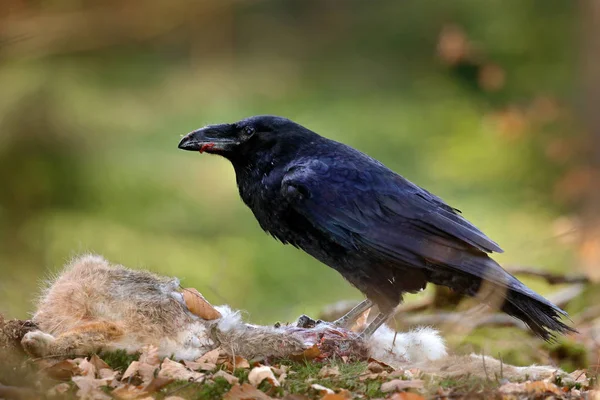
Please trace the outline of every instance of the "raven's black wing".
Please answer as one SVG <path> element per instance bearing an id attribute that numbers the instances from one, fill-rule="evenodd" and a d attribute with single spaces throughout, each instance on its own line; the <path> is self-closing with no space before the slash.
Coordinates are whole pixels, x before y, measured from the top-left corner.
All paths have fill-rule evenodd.
<path id="1" fill-rule="evenodd" d="M 427 263 L 441 264 L 505 286 L 510 275 L 495 263 L 483 263 L 480 257 L 492 251 L 501 252 L 501 248 L 439 198 L 422 189 L 366 156 L 352 154 L 349 158 L 341 154 L 325 158 L 299 159 L 290 166 L 282 182 L 282 195 L 288 199 L 290 206 L 307 219 L 310 223 L 337 243 L 349 249 L 355 249 L 407 265 L 424 268 Z"/>

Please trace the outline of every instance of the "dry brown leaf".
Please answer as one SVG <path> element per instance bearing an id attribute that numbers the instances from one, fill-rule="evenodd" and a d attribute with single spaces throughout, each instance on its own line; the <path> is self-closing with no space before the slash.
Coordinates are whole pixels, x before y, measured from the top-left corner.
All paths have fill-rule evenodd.
<path id="1" fill-rule="evenodd" d="M 212 370 L 216 369 L 217 365 L 213 363 L 209 363 L 184 360 L 184 364 L 189 368 L 196 371 L 200 370 L 205 371 L 212 371 Z"/>
<path id="2" fill-rule="evenodd" d="M 206 363 L 217 364 L 220 356 L 221 350 L 222 349 L 218 348 L 210 351 L 206 353 L 196 360 L 196 362 L 201 363 Z"/>
<path id="3" fill-rule="evenodd" d="M 158 377 L 171 379 L 176 380 L 186 380 L 184 381 L 192 380 L 196 382 L 201 382 L 204 380 L 205 374 L 189 370 L 184 365 L 170 359 L 166 358 L 161 365 L 161 368 L 158 374 Z"/>
<path id="4" fill-rule="evenodd" d="M 49 397 L 54 397 L 62 395 L 69 391 L 70 387 L 69 383 L 64 382 L 54 386 L 47 391 L 46 394 Z"/>
<path id="5" fill-rule="evenodd" d="M 395 369 L 395 368 L 379 360 L 373 358 L 369 358 L 368 361 L 369 365 L 373 363 L 376 363 L 380 365 L 384 370 L 389 371 L 394 371 Z"/>
<path id="6" fill-rule="evenodd" d="M 117 375 L 118 377 L 119 372 L 108 368 L 104 368 L 100 370 L 99 370 L 97 376 L 102 379 L 111 380 L 116 379 Z"/>
<path id="7" fill-rule="evenodd" d="M 250 368 L 250 364 L 249 364 L 248 360 L 240 356 L 235 356 L 235 368 L 239 368 L 246 369 Z"/>
<path id="8" fill-rule="evenodd" d="M 96 367 L 90 362 L 86 359 L 83 359 L 79 364 L 80 374 L 83 376 L 88 376 L 94 378 L 95 378 L 96 374 Z"/>
<path id="9" fill-rule="evenodd" d="M 384 371 L 384 368 L 381 363 L 373 361 L 371 361 L 368 365 L 367 369 L 373 373 L 379 373 Z"/>
<path id="10" fill-rule="evenodd" d="M 425 397 L 422 396 L 418 394 L 410 392 L 396 392 L 386 399 L 389 400 L 425 400 Z"/>
<path id="11" fill-rule="evenodd" d="M 137 361 L 133 361 L 129 366 L 123 375 L 122 380 L 128 379 L 136 375 L 139 375 L 143 382 L 147 385 L 154 378 L 155 372 L 158 367 L 157 365 L 153 365 Z"/>
<path id="12" fill-rule="evenodd" d="M 248 376 L 248 380 L 251 385 L 256 386 L 260 385 L 260 383 L 266 379 L 273 386 L 281 386 L 270 367 L 266 366 L 259 366 L 254 368 L 250 372 Z"/>
<path id="13" fill-rule="evenodd" d="M 103 379 L 94 379 L 90 377 L 86 376 L 77 376 L 72 378 L 72 380 L 78 388 L 78 390 L 76 394 L 78 398 L 82 399 L 91 400 L 109 400 L 112 398 L 104 392 L 101 388 L 106 385 L 106 381 Z"/>
<path id="14" fill-rule="evenodd" d="M 113 390 L 111 393 L 113 396 L 123 400 L 130 400 L 139 398 L 143 396 L 147 396 L 149 394 L 143 389 L 144 388 L 129 384 L 125 384 Z"/>
<path id="15" fill-rule="evenodd" d="M 324 395 L 320 400 L 346 400 L 351 399 L 353 398 L 353 394 L 349 391 L 345 389 L 339 389 L 337 393 L 331 394 L 329 393 Z"/>
<path id="16" fill-rule="evenodd" d="M 233 375 L 226 372 L 226 371 L 221 370 L 212 375 L 212 379 L 219 377 L 224 378 L 229 384 L 233 385 L 239 383 L 239 379 Z"/>
<path id="17" fill-rule="evenodd" d="M 243 385 L 234 385 L 223 397 L 224 400 L 272 400 L 272 398 L 261 391 L 257 389 L 248 383 L 244 383 Z"/>
<path id="18" fill-rule="evenodd" d="M 161 377 L 156 377 L 147 385 L 144 387 L 144 391 L 148 393 L 153 393 L 160 390 L 161 389 L 167 385 L 173 382 L 173 379 Z"/>
<path id="19" fill-rule="evenodd" d="M 168 396 L 163 399 L 165 400 L 187 400 L 183 398 L 178 396 Z"/>
<path id="20" fill-rule="evenodd" d="M 145 364 L 153 365 L 158 366 L 161 362 L 160 358 L 158 355 L 158 347 L 151 345 L 147 345 L 142 347 L 142 351 L 139 358 L 139 362 Z"/>
<path id="21" fill-rule="evenodd" d="M 589 385 L 589 379 L 586 370 L 576 370 L 569 374 L 570 378 L 572 378 L 574 382 L 579 383 L 584 387 L 588 387 Z"/>
<path id="22" fill-rule="evenodd" d="M 121 380 L 125 380 L 136 375 L 139 371 L 139 367 L 140 363 L 139 361 L 132 361 L 124 373 Z"/>
<path id="23" fill-rule="evenodd" d="M 506 394 L 515 393 L 532 393 L 539 394 L 548 393 L 561 394 L 563 393 L 559 387 L 554 384 L 550 382 L 539 381 L 531 382 L 533 381 L 528 381 L 523 383 L 507 383 L 499 387 L 499 391 Z"/>
<path id="24" fill-rule="evenodd" d="M 556 394 L 563 394 L 562 390 L 556 385 L 554 383 L 541 381 L 537 381 L 533 382 L 525 382 L 525 387 L 527 392 L 539 394 L 550 392 Z"/>
<path id="25" fill-rule="evenodd" d="M 317 391 L 323 396 L 327 394 L 334 394 L 335 392 L 331 389 L 319 384 L 313 384 L 312 383 L 311 388 Z"/>
<path id="26" fill-rule="evenodd" d="M 322 399 L 319 400 L 346 400 L 350 398 L 352 398 L 339 393 L 334 393 L 332 394 L 327 394 L 320 398 Z"/>
<path id="27" fill-rule="evenodd" d="M 292 360 L 296 361 L 311 360 L 316 358 L 322 353 L 316 343 L 315 345 L 312 346 L 306 349 L 302 352 L 300 353 L 292 354 L 288 357 Z"/>
<path id="28" fill-rule="evenodd" d="M 42 371 L 50 377 L 57 380 L 68 381 L 74 376 L 80 373 L 80 370 L 77 364 L 74 360 L 69 360 L 67 359 L 54 364 L 50 366 L 43 369 Z"/>
<path id="29" fill-rule="evenodd" d="M 424 380 L 407 380 L 395 379 L 388 382 L 383 383 L 381 386 L 381 391 L 384 393 L 395 391 L 399 391 L 412 388 L 419 389 L 424 387 Z"/>
<path id="30" fill-rule="evenodd" d="M 89 362 L 93 364 L 98 372 L 103 369 L 111 369 L 109 365 L 101 359 L 98 355 L 94 354 L 90 359 Z"/>
<path id="31" fill-rule="evenodd" d="M 186 304 L 190 312 L 199 317 L 205 320 L 213 320 L 221 318 L 221 314 L 194 288 L 187 288 L 183 290 L 183 297 Z"/>
<path id="32" fill-rule="evenodd" d="M 318 374 L 319 377 L 326 377 L 339 376 L 340 374 L 339 368 L 336 366 L 327 366 L 327 365 L 322 367 Z"/>

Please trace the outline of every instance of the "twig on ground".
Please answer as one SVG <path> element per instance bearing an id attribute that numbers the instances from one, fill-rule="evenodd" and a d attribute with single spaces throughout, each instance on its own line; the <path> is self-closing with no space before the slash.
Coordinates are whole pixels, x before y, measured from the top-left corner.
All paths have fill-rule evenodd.
<path id="1" fill-rule="evenodd" d="M 588 283 L 591 281 L 584 275 L 570 275 L 560 274 L 548 272 L 533 268 L 517 266 L 507 266 L 506 268 L 511 274 L 516 275 L 528 276 L 540 278 L 544 279 L 548 283 L 553 285 L 558 284 L 573 283 Z"/>

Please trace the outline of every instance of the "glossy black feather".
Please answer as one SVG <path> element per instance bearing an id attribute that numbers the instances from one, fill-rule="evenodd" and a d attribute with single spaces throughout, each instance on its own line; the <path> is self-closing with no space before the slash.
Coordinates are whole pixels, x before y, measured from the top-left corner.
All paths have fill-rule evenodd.
<path id="1" fill-rule="evenodd" d="M 573 330 L 559 320 L 563 311 L 525 286 L 490 258 L 487 253 L 503 251 L 498 245 L 441 199 L 395 173 L 376 160 L 346 145 L 324 138 L 301 126 L 283 118 L 265 116 L 251 118 L 231 125 L 231 136 L 240 131 L 257 133 L 232 150 L 219 153 L 232 161 L 241 197 L 253 212 L 262 228 L 284 243 L 289 243 L 300 248 L 339 272 L 383 310 L 390 310 L 402 300 L 402 293 L 419 291 L 429 282 L 447 286 L 466 295 L 475 296 L 485 283 L 507 300 L 502 305 L 502 310 L 524 321 L 540 336 L 548 340 L 552 335 L 552 331 L 565 332 Z"/>

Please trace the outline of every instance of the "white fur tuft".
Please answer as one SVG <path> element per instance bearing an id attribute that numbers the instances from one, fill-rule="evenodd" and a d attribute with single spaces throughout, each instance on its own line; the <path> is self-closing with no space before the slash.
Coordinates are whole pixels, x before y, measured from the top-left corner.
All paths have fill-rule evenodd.
<path id="1" fill-rule="evenodd" d="M 220 312 L 222 316 L 217 323 L 218 328 L 224 332 L 229 332 L 236 329 L 240 329 L 241 325 L 243 325 L 242 319 L 240 311 L 233 311 L 230 307 L 226 305 L 216 306 L 214 307 Z"/>
<path id="2" fill-rule="evenodd" d="M 371 355 L 375 359 L 392 364 L 403 361 L 412 362 L 431 361 L 439 359 L 447 355 L 446 347 L 438 331 L 428 327 L 423 327 L 404 333 L 397 333 L 386 325 L 383 325 L 373 334 L 368 343 Z"/>

